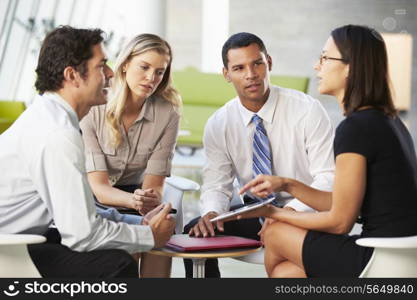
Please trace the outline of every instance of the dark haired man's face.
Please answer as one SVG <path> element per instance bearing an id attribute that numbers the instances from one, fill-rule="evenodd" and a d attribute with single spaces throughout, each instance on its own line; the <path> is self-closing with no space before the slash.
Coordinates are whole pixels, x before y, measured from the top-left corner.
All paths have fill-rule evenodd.
<path id="1" fill-rule="evenodd" d="M 93 57 L 88 60 L 87 65 L 88 69 L 87 73 L 87 77 L 83 80 L 82 85 L 82 89 L 81 93 L 82 95 L 83 101 L 87 101 L 90 106 L 105 104 L 107 101 L 107 96 L 109 85 L 109 80 L 114 76 L 113 72 L 107 64 L 107 59 L 104 52 L 102 44 L 98 44 L 93 46 L 92 50 L 93 52 Z"/>
<path id="2" fill-rule="evenodd" d="M 250 44 L 249 46 L 240 48 L 230 49 L 227 54 L 228 58 L 228 67 L 223 69 L 223 74 L 228 82 L 232 82 L 239 97 L 243 105 L 249 102 L 264 103 L 268 97 L 269 91 L 269 73 L 272 62 L 270 57 L 268 57 L 262 52 L 257 44 Z"/>

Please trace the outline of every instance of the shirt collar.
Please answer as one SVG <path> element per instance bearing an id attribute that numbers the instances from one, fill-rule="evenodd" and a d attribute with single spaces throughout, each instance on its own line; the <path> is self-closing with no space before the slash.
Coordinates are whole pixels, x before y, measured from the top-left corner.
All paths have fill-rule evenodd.
<path id="1" fill-rule="evenodd" d="M 140 113 L 135 122 L 140 120 L 145 119 L 152 122 L 154 121 L 154 100 L 151 96 L 150 98 L 147 98 L 144 103 Z"/>
<path id="2" fill-rule="evenodd" d="M 260 110 L 256 113 L 262 120 L 266 122 L 271 123 L 273 122 L 274 114 L 275 114 L 276 106 L 278 101 L 277 97 L 276 90 L 271 87 L 273 86 L 270 86 L 270 90 L 269 95 L 267 100 Z M 245 126 L 249 125 L 251 121 L 253 116 L 255 113 L 249 110 L 243 106 L 240 100 L 240 98 L 238 102 L 239 111 L 243 120 Z"/>
<path id="3" fill-rule="evenodd" d="M 70 118 L 70 120 L 73 126 L 78 129 L 79 127 L 79 121 L 78 116 L 75 111 L 68 102 L 57 93 L 53 92 L 45 92 L 42 96 L 59 104 L 68 114 Z"/>

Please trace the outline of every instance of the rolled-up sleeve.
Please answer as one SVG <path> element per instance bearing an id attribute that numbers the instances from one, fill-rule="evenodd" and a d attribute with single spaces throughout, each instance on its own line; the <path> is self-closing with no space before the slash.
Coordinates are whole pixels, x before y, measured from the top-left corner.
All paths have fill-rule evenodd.
<path id="1" fill-rule="evenodd" d="M 178 113 L 173 110 L 170 116 L 170 120 L 167 125 L 163 132 L 163 134 L 155 149 L 151 154 L 147 163 L 145 174 L 149 175 L 170 176 L 171 173 L 172 163 L 179 127 L 179 121 L 180 117 Z"/>
<path id="2" fill-rule="evenodd" d="M 80 127 L 82 132 L 83 139 L 85 147 L 86 169 L 87 173 L 95 171 L 107 171 L 107 166 L 104 153 L 100 145 L 98 140 L 98 136 L 97 123 L 94 116 L 93 110 L 89 110 L 91 111 L 84 117 L 80 123 Z"/>

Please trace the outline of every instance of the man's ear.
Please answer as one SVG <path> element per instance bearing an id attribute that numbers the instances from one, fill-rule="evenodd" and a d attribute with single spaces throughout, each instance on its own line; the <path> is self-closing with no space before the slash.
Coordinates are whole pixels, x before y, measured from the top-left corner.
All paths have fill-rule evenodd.
<path id="1" fill-rule="evenodd" d="M 223 75 L 227 82 L 230 83 L 231 81 L 231 79 L 229 75 L 228 70 L 227 68 L 223 67 L 222 72 L 223 70 Z"/>
<path id="2" fill-rule="evenodd" d="M 271 71 L 272 69 L 272 59 L 270 55 L 267 55 L 268 70 Z"/>
<path id="3" fill-rule="evenodd" d="M 80 78 L 79 74 L 75 69 L 75 68 L 71 66 L 67 66 L 64 70 L 63 73 L 64 77 L 64 81 L 65 81 L 69 83 L 78 88 L 80 83 Z"/>
<path id="4" fill-rule="evenodd" d="M 347 79 L 349 75 L 349 72 L 350 68 L 348 67 L 351 67 L 347 64 L 345 67 L 345 71 L 344 69 L 345 74 L 345 78 Z"/>

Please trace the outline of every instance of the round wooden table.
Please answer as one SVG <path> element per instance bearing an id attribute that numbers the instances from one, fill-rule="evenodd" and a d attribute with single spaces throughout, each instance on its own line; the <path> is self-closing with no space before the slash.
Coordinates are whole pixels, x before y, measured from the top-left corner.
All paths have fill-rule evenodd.
<path id="1" fill-rule="evenodd" d="M 152 254 L 171 257 L 178 257 L 192 259 L 193 263 L 193 278 L 205 278 L 205 263 L 206 259 L 235 257 L 244 256 L 258 251 L 262 249 L 262 247 L 252 248 L 239 248 L 229 249 L 213 250 L 190 252 L 184 252 L 173 250 L 169 248 L 163 247 L 165 248 L 155 249 L 148 252 Z"/>

